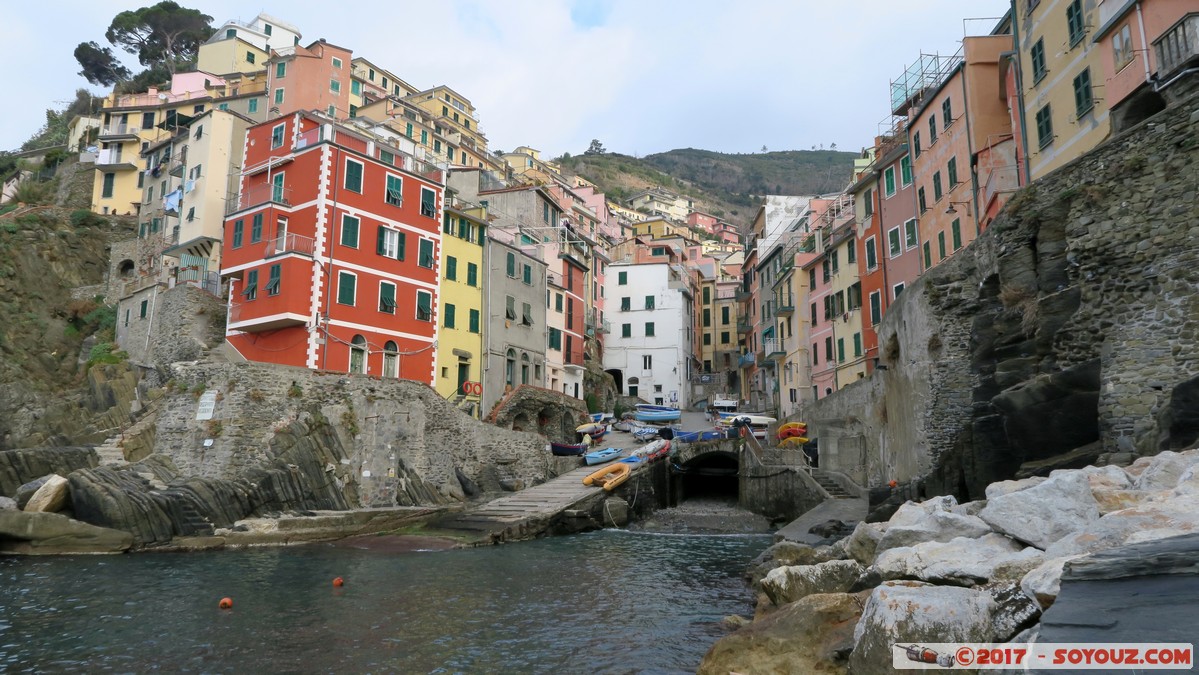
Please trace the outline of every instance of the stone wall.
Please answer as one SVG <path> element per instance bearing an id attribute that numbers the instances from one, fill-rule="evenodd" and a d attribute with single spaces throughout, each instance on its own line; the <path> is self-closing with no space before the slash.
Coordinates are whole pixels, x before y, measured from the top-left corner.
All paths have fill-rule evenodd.
<path id="1" fill-rule="evenodd" d="M 155 285 L 144 288 L 122 298 L 118 304 L 116 337 L 119 347 L 128 353 L 131 360 L 163 370 L 172 362 L 195 360 L 224 339 L 226 309 L 222 300 L 196 287 L 184 284 L 171 288 Z M 141 304 L 146 301 L 146 316 L 141 318 Z"/>
<path id="2" fill-rule="evenodd" d="M 486 420 L 499 428 L 535 432 L 552 441 L 564 443 L 577 443 L 576 427 L 589 421 L 587 407 L 584 401 L 562 393 L 530 385 L 520 385 L 498 403 Z"/>
<path id="3" fill-rule="evenodd" d="M 1025 461 L 1052 469 L 1052 459 L 1078 447 L 1094 445 L 1093 461 L 1121 461 L 1192 443 L 1199 434 L 1199 421 L 1190 409 L 1199 376 L 1199 100 L 1192 97 L 1118 136 L 1012 196 L 1002 215 L 973 243 L 908 287 L 879 327 L 881 367 L 867 383 L 855 384 L 805 410 L 823 451 L 830 440 L 862 434 L 869 459 L 865 477 L 873 487 L 890 480 L 921 480 L 927 493 L 956 493 L 965 498 L 978 498 L 988 483 L 1011 477 Z"/>

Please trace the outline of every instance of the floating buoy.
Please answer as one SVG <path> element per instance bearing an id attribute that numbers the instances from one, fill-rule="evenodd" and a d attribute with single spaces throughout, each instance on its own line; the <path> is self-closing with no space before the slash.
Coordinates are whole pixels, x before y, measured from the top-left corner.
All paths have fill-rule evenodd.
<path id="1" fill-rule="evenodd" d="M 337 577 L 332 581 L 333 587 L 342 587 L 344 584 L 344 579 L 341 577 Z"/>
<path id="2" fill-rule="evenodd" d="M 898 483 L 896 480 L 893 479 L 888 483 L 889 487 L 893 488 L 897 487 Z"/>
<path id="3" fill-rule="evenodd" d="M 219 608 L 224 609 L 231 609 L 233 605 L 232 599 L 228 597 L 223 597 L 219 602 Z"/>

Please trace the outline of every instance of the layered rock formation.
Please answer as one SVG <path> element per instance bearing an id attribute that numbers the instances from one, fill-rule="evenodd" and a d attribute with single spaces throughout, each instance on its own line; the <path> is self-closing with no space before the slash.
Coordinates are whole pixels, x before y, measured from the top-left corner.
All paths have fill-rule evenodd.
<path id="1" fill-rule="evenodd" d="M 781 541 L 754 563 L 750 577 L 760 596 L 755 622 L 718 642 L 706 657 L 700 672 L 770 672 L 792 657 L 809 672 L 891 673 L 893 643 L 1004 642 L 1040 634 L 1040 641 L 1107 642 L 1192 642 L 1199 634 L 1184 603 L 1195 594 L 1199 562 L 1199 452 L 1198 448 L 1179 453 L 1167 451 L 1124 467 L 1107 466 L 1055 471 L 1048 477 L 996 483 L 986 489 L 988 500 L 963 504 L 948 496 L 902 505 L 887 523 L 860 523 L 852 535 L 830 546 L 816 548 Z M 1156 610 L 1179 618 L 1166 628 L 1155 619 Z M 1161 607 L 1168 591 L 1171 607 Z"/>

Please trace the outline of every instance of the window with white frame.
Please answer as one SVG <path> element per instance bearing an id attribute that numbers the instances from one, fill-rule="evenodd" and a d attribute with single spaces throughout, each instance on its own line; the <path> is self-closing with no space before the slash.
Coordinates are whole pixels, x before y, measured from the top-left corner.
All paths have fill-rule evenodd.
<path id="1" fill-rule="evenodd" d="M 896 226 L 888 231 L 889 258 L 895 258 L 903 251 L 901 237 L 900 227 Z"/>
<path id="2" fill-rule="evenodd" d="M 909 250 L 918 246 L 918 240 L 917 221 L 914 217 L 904 222 L 905 242 L 905 247 Z"/>

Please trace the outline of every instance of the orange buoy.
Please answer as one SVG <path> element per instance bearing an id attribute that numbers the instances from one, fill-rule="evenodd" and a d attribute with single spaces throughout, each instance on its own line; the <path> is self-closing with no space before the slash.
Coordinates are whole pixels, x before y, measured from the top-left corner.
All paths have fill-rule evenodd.
<path id="1" fill-rule="evenodd" d="M 896 480 L 893 479 L 888 483 L 889 487 L 893 488 L 897 487 L 898 483 Z"/>
<path id="2" fill-rule="evenodd" d="M 219 602 L 219 608 L 224 609 L 231 609 L 233 605 L 232 599 L 228 597 L 223 597 Z"/>
<path id="3" fill-rule="evenodd" d="M 344 584 L 344 579 L 341 577 L 336 577 L 332 582 L 334 587 L 342 587 Z"/>

